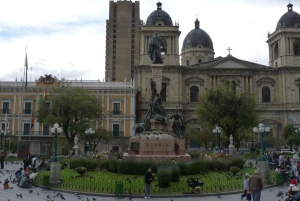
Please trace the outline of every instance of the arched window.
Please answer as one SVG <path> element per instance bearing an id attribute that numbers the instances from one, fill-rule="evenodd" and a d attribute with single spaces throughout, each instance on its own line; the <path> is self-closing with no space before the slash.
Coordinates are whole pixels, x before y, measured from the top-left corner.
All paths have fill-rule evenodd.
<path id="1" fill-rule="evenodd" d="M 190 65 L 190 61 L 188 59 L 186 62 L 186 66 L 189 66 Z"/>
<path id="2" fill-rule="evenodd" d="M 262 89 L 262 102 L 265 103 L 270 103 L 271 101 L 270 88 L 268 86 L 264 86 Z"/>
<path id="3" fill-rule="evenodd" d="M 202 59 L 199 59 L 198 62 L 198 64 L 202 63 Z"/>
<path id="4" fill-rule="evenodd" d="M 293 51 L 294 55 L 300 55 L 300 40 L 299 39 L 295 41 L 293 45 Z"/>
<path id="5" fill-rule="evenodd" d="M 190 89 L 190 102 L 197 102 L 198 100 L 199 92 L 199 88 L 196 86 L 192 86 Z"/>
<path id="6" fill-rule="evenodd" d="M 279 54 L 278 45 L 278 43 L 277 43 L 274 48 L 274 59 L 277 59 Z"/>

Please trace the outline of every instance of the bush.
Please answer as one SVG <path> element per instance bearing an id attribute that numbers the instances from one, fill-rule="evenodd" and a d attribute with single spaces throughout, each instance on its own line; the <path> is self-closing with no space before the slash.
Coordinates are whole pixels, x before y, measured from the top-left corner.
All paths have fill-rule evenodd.
<path id="1" fill-rule="evenodd" d="M 157 172 L 157 164 L 151 161 L 145 161 L 127 160 L 124 161 L 124 160 L 119 162 L 118 171 L 118 173 L 122 174 L 135 175 L 135 174 L 140 175 L 144 175 L 145 173 L 148 169 L 150 167 L 154 173 Z"/>
<path id="2" fill-rule="evenodd" d="M 202 172 L 207 172 L 209 170 L 209 166 L 208 161 L 204 160 L 202 161 L 194 161 L 189 164 L 190 168 L 190 174 L 199 174 L 200 170 Z"/>
<path id="3" fill-rule="evenodd" d="M 46 167 L 46 171 L 50 171 L 50 163 L 47 163 Z"/>
<path id="4" fill-rule="evenodd" d="M 95 170 L 97 167 L 97 162 L 93 161 L 94 160 L 79 158 L 81 159 L 74 159 L 69 162 L 70 168 L 73 169 L 77 168 L 78 167 L 86 167 L 88 171 L 89 170 Z"/>
<path id="5" fill-rule="evenodd" d="M 115 160 L 108 160 L 108 170 L 109 172 L 118 173 L 119 165 L 119 161 Z"/>
<path id="6" fill-rule="evenodd" d="M 191 159 L 198 159 L 200 155 L 200 153 L 198 152 L 192 151 L 188 151 L 187 154 L 189 154 L 191 157 Z"/>
<path id="7" fill-rule="evenodd" d="M 230 171 L 233 175 L 237 175 L 235 174 L 237 173 L 241 170 L 240 169 L 239 167 L 233 167 L 235 166 L 231 167 L 230 166 Z"/>
<path id="8" fill-rule="evenodd" d="M 98 166 L 101 170 L 102 169 L 108 170 L 109 168 L 109 160 L 102 160 L 104 161 L 100 161 L 98 164 Z"/>
<path id="9" fill-rule="evenodd" d="M 63 168 L 65 168 L 69 165 L 70 161 L 69 159 L 64 159 L 61 161 L 62 167 Z"/>
<path id="10" fill-rule="evenodd" d="M 208 162 L 209 170 L 212 171 L 224 171 L 228 170 L 228 162 L 224 161 L 210 161 Z"/>
<path id="11" fill-rule="evenodd" d="M 192 174 L 190 173 L 191 171 L 190 172 L 190 167 L 189 163 L 183 162 L 178 162 L 177 164 L 180 170 L 180 175 L 188 175 Z"/>
<path id="12" fill-rule="evenodd" d="M 159 168 L 158 168 L 157 172 L 158 182 L 158 186 L 162 188 L 164 188 L 169 187 L 172 179 L 172 171 L 170 167 L 161 167 Z"/>
<path id="13" fill-rule="evenodd" d="M 81 175 L 82 177 L 87 170 L 87 168 L 83 167 L 78 167 L 74 169 L 78 172 L 79 175 L 80 173 L 80 177 Z"/>
<path id="14" fill-rule="evenodd" d="M 172 171 L 172 182 L 179 182 L 180 178 L 180 170 L 178 166 L 176 165 L 174 165 L 171 167 Z"/>
<path id="15" fill-rule="evenodd" d="M 228 166 L 230 167 L 235 166 L 241 169 L 243 169 L 245 165 L 245 160 L 243 159 L 233 159 L 229 162 Z"/>

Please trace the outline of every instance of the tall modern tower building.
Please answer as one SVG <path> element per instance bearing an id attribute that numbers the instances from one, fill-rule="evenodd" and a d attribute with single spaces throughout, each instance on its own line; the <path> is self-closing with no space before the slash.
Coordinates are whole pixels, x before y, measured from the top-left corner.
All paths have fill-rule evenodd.
<path id="1" fill-rule="evenodd" d="M 110 0 L 109 5 L 109 18 L 106 22 L 106 58 L 105 63 L 106 77 L 106 81 L 119 81 L 130 80 L 133 74 L 133 67 L 139 64 L 139 49 L 140 17 L 140 5 L 138 0 L 134 2 L 127 0 L 120 0 L 116 1 Z"/>

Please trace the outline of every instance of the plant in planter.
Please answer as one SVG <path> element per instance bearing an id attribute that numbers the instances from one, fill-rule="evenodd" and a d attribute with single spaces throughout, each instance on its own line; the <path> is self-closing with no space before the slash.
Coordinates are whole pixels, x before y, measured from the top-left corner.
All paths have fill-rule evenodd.
<path id="1" fill-rule="evenodd" d="M 78 167 L 74 169 L 77 171 L 80 176 L 83 176 L 87 170 L 87 168 L 83 167 Z"/>

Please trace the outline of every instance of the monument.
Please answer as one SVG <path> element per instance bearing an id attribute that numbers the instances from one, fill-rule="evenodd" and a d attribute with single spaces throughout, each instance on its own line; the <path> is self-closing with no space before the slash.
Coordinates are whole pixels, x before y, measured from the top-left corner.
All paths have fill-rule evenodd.
<path id="1" fill-rule="evenodd" d="M 160 93 L 162 89 L 161 86 L 163 63 L 163 59 L 161 56 L 161 52 L 165 50 L 162 41 L 157 32 L 155 32 L 149 43 L 149 50 L 148 52 L 152 62 L 151 66 L 152 72 L 152 79 L 150 80 L 151 86 L 151 99 L 149 103 L 149 107 L 144 119 L 143 123 L 139 123 L 134 127 L 135 135 L 130 137 L 128 152 L 123 155 L 123 160 L 133 159 L 162 161 L 163 160 L 190 161 L 192 156 L 186 154 L 185 147 L 184 130 L 185 130 L 182 117 L 177 107 L 174 114 L 168 115 L 162 103 Z M 172 126 L 170 120 L 174 119 Z"/>
<path id="2" fill-rule="evenodd" d="M 78 156 L 78 150 L 79 148 L 78 144 L 78 140 L 77 136 L 75 136 L 74 141 L 75 146 L 74 144 L 73 149 L 75 151 L 75 155 Z"/>
<path id="3" fill-rule="evenodd" d="M 231 134 L 229 138 L 230 139 L 230 143 L 228 147 L 229 149 L 229 153 L 233 154 L 235 146 L 233 144 L 233 137 Z"/>

